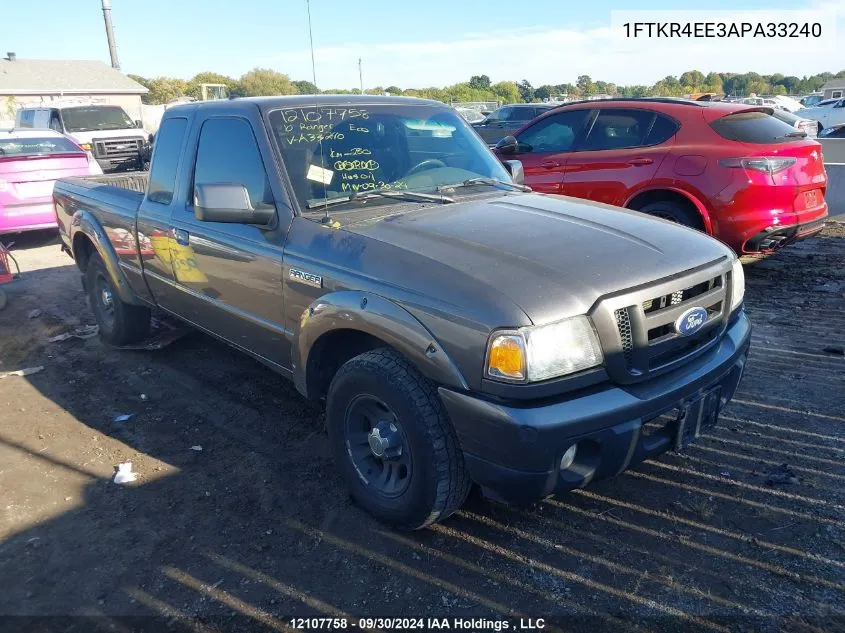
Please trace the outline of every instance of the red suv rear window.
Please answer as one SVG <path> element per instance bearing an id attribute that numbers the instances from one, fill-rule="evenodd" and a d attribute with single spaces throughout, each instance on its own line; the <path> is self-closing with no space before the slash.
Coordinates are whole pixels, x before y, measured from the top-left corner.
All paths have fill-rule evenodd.
<path id="1" fill-rule="evenodd" d="M 805 134 L 763 111 L 743 111 L 722 117 L 711 122 L 710 126 L 723 138 L 734 141 L 756 144 L 773 144 L 799 141 L 805 138 Z"/>

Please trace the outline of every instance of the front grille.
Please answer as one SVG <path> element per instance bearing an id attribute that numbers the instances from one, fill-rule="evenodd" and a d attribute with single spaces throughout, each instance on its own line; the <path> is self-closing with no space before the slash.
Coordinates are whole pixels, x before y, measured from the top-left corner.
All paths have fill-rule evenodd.
<path id="1" fill-rule="evenodd" d="M 632 360 L 633 344 L 633 337 L 630 319 L 627 308 L 624 308 L 615 310 L 615 316 L 622 343 L 622 349 L 625 360 L 626 366 L 630 368 Z"/>
<path id="2" fill-rule="evenodd" d="M 143 142 L 141 138 L 133 137 L 128 138 L 96 139 L 93 141 L 95 158 L 129 157 L 138 154 L 141 150 Z"/>
<path id="3" fill-rule="evenodd" d="M 604 349 L 608 373 L 620 382 L 635 382 L 669 370 L 690 360 L 715 344 L 724 332 L 727 321 L 729 301 L 730 262 L 726 258 L 719 262 L 690 271 L 676 278 L 651 284 L 634 291 L 600 301 L 591 314 L 600 336 Z M 707 315 L 702 324 L 693 334 L 682 334 L 676 324 L 682 316 L 693 307 L 705 309 Z"/>

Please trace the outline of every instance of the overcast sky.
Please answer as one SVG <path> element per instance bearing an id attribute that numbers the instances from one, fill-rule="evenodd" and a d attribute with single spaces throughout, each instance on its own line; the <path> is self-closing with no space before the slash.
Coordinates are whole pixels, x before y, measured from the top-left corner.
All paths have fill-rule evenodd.
<path id="1" fill-rule="evenodd" d="M 488 74 L 493 81 L 527 79 L 535 85 L 573 82 L 581 74 L 620 84 L 651 84 L 668 74 L 677 75 L 686 70 L 806 74 L 845 69 L 845 0 L 709 0 L 707 9 L 728 11 L 717 18 L 776 19 L 778 10 L 823 10 L 823 40 L 627 40 L 617 18 L 611 23 L 611 12 L 632 6 L 623 1 L 538 0 L 427 0 L 413 3 L 402 0 L 310 0 L 318 86 L 324 89 L 358 87 L 358 57 L 363 60 L 364 87 L 396 85 L 404 87 L 440 86 L 466 80 L 473 74 Z M 122 71 L 147 76 L 169 75 L 187 78 L 200 71 L 209 70 L 237 76 L 254 67 L 269 67 L 288 74 L 294 79 L 312 79 L 306 0 L 111 0 Z M 0 32 L 0 45 L 22 58 L 109 59 L 99 0 L 39 0 L 37 12 L 24 2 L 8 3 Z M 645 19 L 672 20 L 675 16 L 668 11 L 678 3 L 661 0 L 640 1 L 638 7 L 655 11 Z M 813 20 L 819 13 L 804 13 Z"/>

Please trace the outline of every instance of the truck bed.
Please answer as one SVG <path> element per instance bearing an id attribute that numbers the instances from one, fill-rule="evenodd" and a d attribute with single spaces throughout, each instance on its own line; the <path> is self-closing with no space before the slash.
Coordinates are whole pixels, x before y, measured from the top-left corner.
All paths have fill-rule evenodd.
<path id="1" fill-rule="evenodd" d="M 149 172 L 129 172 L 125 173 L 120 173 L 86 177 L 84 179 L 110 186 L 129 190 L 142 193 L 146 192 L 149 179 Z"/>
<path id="2" fill-rule="evenodd" d="M 148 173 L 139 173 L 117 174 L 59 179 L 55 184 L 53 196 L 60 235 L 68 248 L 72 248 L 71 239 L 71 223 L 75 213 L 90 213 L 107 234 L 123 264 L 140 270 L 141 264 L 136 251 L 135 222 L 138 208 L 145 195 Z"/>

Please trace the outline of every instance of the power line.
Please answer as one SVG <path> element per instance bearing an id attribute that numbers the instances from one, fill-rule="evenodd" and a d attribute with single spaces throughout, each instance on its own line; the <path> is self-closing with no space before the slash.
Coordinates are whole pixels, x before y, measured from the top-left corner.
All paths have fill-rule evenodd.
<path id="1" fill-rule="evenodd" d="M 313 82 L 316 88 L 316 77 L 315 62 L 313 40 L 311 21 L 310 4 L 310 0 L 306 0 L 307 11 L 308 19 L 308 26 L 310 46 L 312 65 L 312 74 Z"/>

